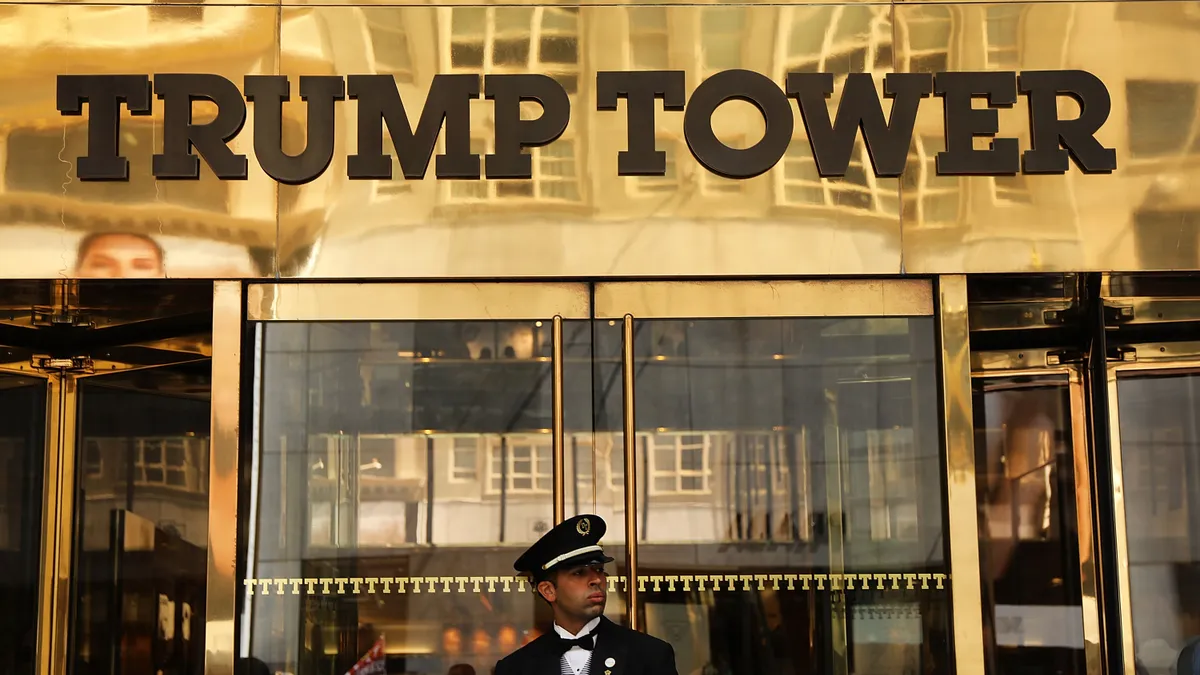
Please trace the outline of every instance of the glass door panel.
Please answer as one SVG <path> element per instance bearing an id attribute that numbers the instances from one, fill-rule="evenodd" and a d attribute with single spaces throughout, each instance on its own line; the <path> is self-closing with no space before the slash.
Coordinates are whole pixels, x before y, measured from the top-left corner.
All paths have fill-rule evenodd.
<path id="1" fill-rule="evenodd" d="M 4 611 L 0 613 L 0 672 L 18 675 L 31 675 L 35 672 L 38 616 L 39 563 L 41 551 L 41 522 L 47 398 L 47 380 L 0 372 L 0 571 L 0 598 L 4 598 Z"/>
<path id="2" fill-rule="evenodd" d="M 286 321 L 270 320 L 254 324 L 256 426 L 252 456 L 246 599 L 239 655 L 273 671 L 296 673 L 346 673 L 362 658 L 385 661 L 387 672 L 443 674 L 458 666 L 488 673 L 498 659 L 550 628 L 550 614 L 528 585 L 514 577 L 513 562 L 522 551 L 555 523 L 555 431 L 561 427 L 565 450 L 588 456 L 595 441 L 592 426 L 592 326 L 586 317 L 537 308 L 538 287 L 490 295 L 486 285 L 386 285 L 346 304 L 325 302 L 326 285 L 302 290 L 317 301 Z M 588 508 L 594 506 L 592 464 L 577 462 L 564 471 L 573 490 L 556 494 Z M 611 527 L 607 540 L 618 541 L 620 530 Z M 379 296 L 396 302 L 378 305 Z"/>
<path id="3" fill-rule="evenodd" d="M 1123 512 L 1118 517 L 1119 536 L 1127 537 L 1127 572 L 1122 584 L 1131 620 L 1133 656 L 1137 672 L 1152 675 L 1173 675 L 1193 672 L 1196 648 L 1184 650 L 1200 638 L 1200 375 L 1194 370 L 1118 366 L 1110 380 L 1110 398 L 1115 401 L 1114 453 L 1120 456 L 1115 470 L 1120 479 L 1117 485 L 1123 496 Z"/>
<path id="4" fill-rule="evenodd" d="M 832 283 L 822 289 L 783 283 L 710 286 L 698 295 L 672 284 L 631 285 L 628 293 L 604 284 L 597 291 L 601 319 L 630 306 L 627 355 L 634 396 L 637 553 L 637 621 L 643 629 L 673 643 L 680 673 L 950 673 L 948 566 L 943 528 L 945 471 L 941 460 L 935 321 L 919 300 L 906 310 L 857 300 L 853 291 Z M 748 317 L 727 316 L 741 309 Z"/>
<path id="5" fill-rule="evenodd" d="M 1099 666 L 1096 638 L 1085 640 L 1088 635 L 1098 636 L 1094 565 L 1090 535 L 1091 504 L 1087 485 L 1090 478 L 1085 434 L 1082 430 L 1083 392 L 1079 370 L 1056 370 L 1018 373 L 976 373 L 973 380 L 977 488 L 987 673 L 1034 672 L 1082 675 Z"/>

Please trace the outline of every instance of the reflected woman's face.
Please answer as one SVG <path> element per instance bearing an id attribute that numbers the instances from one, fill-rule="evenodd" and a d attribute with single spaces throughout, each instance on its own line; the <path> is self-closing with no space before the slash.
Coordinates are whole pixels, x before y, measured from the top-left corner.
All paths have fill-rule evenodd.
<path id="1" fill-rule="evenodd" d="M 160 278 L 164 276 L 163 262 L 158 250 L 152 243 L 141 237 L 123 234 L 112 234 L 99 237 L 92 241 L 77 263 L 76 273 L 79 277 L 94 278 Z"/>

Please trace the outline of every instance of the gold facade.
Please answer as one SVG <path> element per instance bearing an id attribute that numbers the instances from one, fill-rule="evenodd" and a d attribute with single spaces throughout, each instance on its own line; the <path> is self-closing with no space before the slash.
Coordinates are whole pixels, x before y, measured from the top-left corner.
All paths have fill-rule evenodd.
<path id="1" fill-rule="evenodd" d="M 808 275 L 1194 269 L 1200 266 L 1199 156 L 1200 16 L 1192 2 L 1074 2 L 962 4 L 914 2 L 897 4 L 689 5 L 378 6 L 101 4 L 9 4 L 0 15 L 7 51 L 9 94 L 0 104 L 5 161 L 0 166 L 0 278 L 147 276 L 210 278 L 461 278 L 466 277 Z M 682 112 L 658 112 L 656 134 L 668 157 L 667 176 L 618 177 L 616 152 L 625 146 L 625 110 L 596 112 L 594 82 L 600 70 L 672 69 L 685 71 L 689 93 L 706 76 L 731 67 L 758 71 L 781 83 L 788 71 L 870 72 L 880 89 L 884 73 L 1084 68 L 1102 78 L 1111 93 L 1112 111 L 1098 138 L 1118 153 L 1115 173 L 960 178 L 934 175 L 934 157 L 944 143 L 940 99 L 926 99 L 920 109 L 906 172 L 899 180 L 875 177 L 860 137 L 845 178 L 819 178 L 798 116 L 789 152 L 772 171 L 750 180 L 727 180 L 706 172 L 691 156 L 682 137 Z M 346 157 L 355 151 L 356 102 L 339 103 L 334 160 L 322 177 L 304 186 L 278 186 L 258 168 L 252 145 L 253 103 L 233 149 L 250 157 L 246 181 L 217 181 L 205 164 L 199 181 L 155 181 L 150 174 L 150 154 L 161 146 L 160 117 L 123 118 L 122 149 L 131 162 L 129 183 L 78 183 L 72 166 L 86 145 L 85 117 L 60 117 L 53 102 L 57 73 L 210 72 L 240 83 L 246 73 L 291 75 L 293 99 L 284 106 L 284 150 L 297 153 L 305 144 L 305 104 L 299 99 L 297 75 L 378 73 L 395 75 L 408 110 L 418 110 L 437 73 L 546 73 L 561 81 L 571 95 L 572 119 L 562 139 L 533 152 L 534 178 L 525 181 L 347 180 Z M 712 123 L 719 138 L 734 147 L 751 145 L 762 135 L 762 118 L 746 103 L 722 105 Z M 1024 98 L 999 112 L 1000 134 L 1030 144 Z M 474 103 L 472 131 L 476 150 L 492 144 L 491 102 Z M 105 238 L 99 260 L 78 260 L 82 236 L 100 232 L 136 235 Z"/>

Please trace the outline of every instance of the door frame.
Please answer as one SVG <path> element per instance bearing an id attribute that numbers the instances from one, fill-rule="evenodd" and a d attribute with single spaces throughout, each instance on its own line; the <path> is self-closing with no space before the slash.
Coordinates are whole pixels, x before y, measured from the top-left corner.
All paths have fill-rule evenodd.
<path id="1" fill-rule="evenodd" d="M 323 321 L 516 320 L 553 319 L 553 481 L 555 522 L 561 522 L 565 511 L 563 409 L 562 321 L 570 319 L 623 321 L 622 371 L 626 526 L 626 578 L 622 579 L 634 629 L 636 625 L 637 565 L 637 501 L 634 421 L 633 322 L 639 319 L 708 318 L 933 316 L 940 360 L 938 364 L 941 428 L 947 485 L 949 569 L 956 671 L 961 675 L 983 675 L 983 638 L 977 525 L 966 283 L 965 274 L 936 277 L 875 279 L 594 281 L 384 281 L 372 282 L 304 281 L 247 282 L 245 309 L 246 322 Z M 255 594 L 254 585 L 272 582 L 246 578 L 247 595 Z M 210 666 L 206 659 L 206 675 L 224 675 L 227 671 Z M 221 666 L 233 661 L 221 652 Z M 214 367 L 214 401 L 218 383 Z M 227 523 L 236 524 L 236 512 Z M 214 403 L 214 437 L 217 428 Z"/>
<path id="2" fill-rule="evenodd" d="M 988 380 L 1018 377 L 1041 378 L 1048 380 L 1045 384 L 1061 384 L 1064 379 L 1068 391 L 1072 446 L 1077 535 L 1076 544 L 1080 553 L 1078 574 L 1080 582 L 1085 662 L 1085 672 L 1089 675 L 1102 675 L 1103 667 L 1097 569 L 1094 544 L 1093 517 L 1096 507 L 1092 492 L 1093 464 L 1088 439 L 1089 423 L 1086 410 L 1085 364 L 1081 363 L 1063 363 L 1055 354 L 1056 350 L 1033 348 L 1016 351 L 978 352 L 973 354 L 972 380 Z M 1083 554 L 1086 550 L 1089 554 L 1085 561 Z"/>
<path id="3" fill-rule="evenodd" d="M 1095 420 L 1096 424 L 1107 424 L 1111 451 L 1114 545 L 1118 602 L 1124 673 L 1130 675 L 1136 674 L 1135 637 L 1133 623 L 1127 513 L 1125 499 L 1123 459 L 1120 424 L 1120 404 L 1118 396 L 1118 383 L 1121 375 L 1135 373 L 1146 375 L 1179 375 L 1200 373 L 1200 341 L 1194 342 L 1170 342 L 1136 343 L 1122 346 L 1119 360 L 1110 359 L 1106 365 L 1107 420 Z"/>

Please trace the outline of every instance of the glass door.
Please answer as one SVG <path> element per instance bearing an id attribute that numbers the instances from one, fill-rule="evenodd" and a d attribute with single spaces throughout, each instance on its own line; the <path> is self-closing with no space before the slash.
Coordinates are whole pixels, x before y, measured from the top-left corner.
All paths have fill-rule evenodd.
<path id="1" fill-rule="evenodd" d="M 0 553 L 6 563 L 4 602 L 15 602 L 0 631 L 3 672 L 50 674 L 128 674 L 199 675 L 203 673 L 208 524 L 207 473 L 213 284 L 188 282 L 114 283 L 59 281 L 0 284 L 0 298 L 8 320 L 0 325 L 0 455 L 5 487 L 0 504 Z"/>
<path id="2" fill-rule="evenodd" d="M 594 366 L 588 288 L 585 284 L 480 284 L 286 284 L 251 286 L 248 295 L 254 374 L 249 506 L 244 535 L 248 551 L 238 656 L 252 667 L 287 673 L 345 673 L 363 658 L 386 662 L 386 672 L 431 674 L 489 672 L 498 659 L 551 628 L 548 608 L 512 570 L 517 556 L 564 515 L 568 504 L 611 515 L 594 501 L 591 485 L 615 480 L 605 470 L 593 476 L 592 448 L 604 457 L 611 444 L 594 434 L 594 420 L 620 425 L 619 409 L 594 414 L 594 387 L 610 385 L 612 367 Z M 610 580 L 609 617 L 624 622 L 620 562 Z M 606 548 L 620 561 L 624 531 L 610 517 Z M 567 494 L 565 451 L 588 458 L 571 466 L 573 491 Z"/>
<path id="3" fill-rule="evenodd" d="M 1172 675 L 1187 673 L 1197 664 L 1195 646 L 1200 643 L 1200 342 L 1134 344 L 1124 348 L 1125 360 L 1110 362 L 1108 385 L 1114 472 L 1118 566 L 1127 674 Z"/>
<path id="4" fill-rule="evenodd" d="M 41 544 L 42 483 L 48 389 L 46 379 L 20 370 L 27 364 L 10 349 L 0 347 L 0 567 L 4 572 L 0 577 L 0 597 L 4 598 L 5 611 L 0 614 L 0 672 L 22 675 L 34 675 L 36 668 L 39 563 Z"/>
<path id="5" fill-rule="evenodd" d="M 973 400 L 983 613 L 987 673 L 1038 672 L 1072 675 L 1097 675 L 1101 672 L 1100 631 L 1092 526 L 1091 474 L 1086 425 L 1082 365 L 1055 365 L 1051 350 L 1027 348 L 1019 351 L 973 352 Z"/>
<path id="6" fill-rule="evenodd" d="M 879 673 L 951 673 L 948 545 L 945 530 L 946 482 L 939 417 L 938 345 L 931 282 L 798 282 L 597 284 L 595 296 L 597 362 L 623 362 L 624 394 L 606 390 L 608 411 L 623 403 L 624 482 L 635 487 L 621 510 L 634 544 L 631 623 L 674 644 L 679 673 Z"/>

